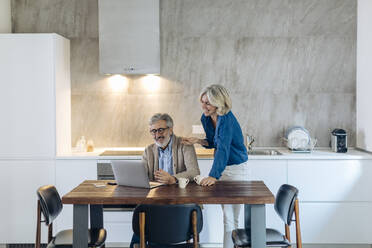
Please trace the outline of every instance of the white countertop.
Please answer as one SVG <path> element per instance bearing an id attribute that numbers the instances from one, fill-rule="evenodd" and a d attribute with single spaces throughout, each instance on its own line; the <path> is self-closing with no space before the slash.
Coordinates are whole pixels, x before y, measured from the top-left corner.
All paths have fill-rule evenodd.
<path id="1" fill-rule="evenodd" d="M 297 160 L 310 159 L 325 160 L 329 159 L 333 160 L 337 159 L 342 160 L 352 160 L 365 159 L 372 160 L 372 153 L 362 151 L 358 149 L 353 148 L 349 148 L 348 153 L 336 153 L 331 151 L 330 148 L 318 148 L 310 153 L 294 153 L 287 149 L 283 147 L 261 147 L 253 149 L 274 149 L 283 154 L 281 155 L 249 155 L 248 158 L 250 160 Z M 145 149 L 142 147 L 107 147 L 105 148 L 95 148 L 93 152 L 74 152 L 67 154 L 57 156 L 57 160 L 72 159 L 94 159 L 101 160 L 124 159 L 141 159 L 141 155 L 119 156 L 98 156 L 106 150 L 131 151 L 142 151 Z M 204 157 L 198 159 L 213 159 L 212 155 L 208 158 Z"/>

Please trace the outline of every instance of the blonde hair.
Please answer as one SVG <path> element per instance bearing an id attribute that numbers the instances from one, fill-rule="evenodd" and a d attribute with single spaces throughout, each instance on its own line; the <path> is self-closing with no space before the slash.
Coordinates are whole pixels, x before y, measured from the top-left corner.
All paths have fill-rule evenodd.
<path id="1" fill-rule="evenodd" d="M 216 111 L 219 116 L 224 115 L 228 113 L 231 110 L 232 106 L 232 102 L 230 97 L 226 88 L 220 85 L 214 84 L 209 86 L 208 86 L 202 90 L 199 97 L 200 102 L 204 94 L 205 95 L 206 95 L 211 105 L 215 106 L 217 109 Z"/>

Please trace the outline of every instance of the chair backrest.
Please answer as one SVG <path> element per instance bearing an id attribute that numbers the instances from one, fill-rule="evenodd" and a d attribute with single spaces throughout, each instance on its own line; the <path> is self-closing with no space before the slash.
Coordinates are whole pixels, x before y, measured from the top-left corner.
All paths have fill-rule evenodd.
<path id="1" fill-rule="evenodd" d="M 298 189 L 295 187 L 287 184 L 283 184 L 279 189 L 277 193 L 275 202 L 274 207 L 277 213 L 286 224 L 289 225 L 291 223 L 295 205 L 295 201 L 297 198 L 298 193 Z"/>
<path id="2" fill-rule="evenodd" d="M 190 240 L 192 237 L 192 212 L 196 210 L 197 216 L 197 233 L 200 233 L 203 225 L 202 212 L 199 206 L 195 204 L 188 204 L 184 205 L 138 205 L 135 209 L 133 215 L 132 224 L 133 232 L 140 237 L 139 216 L 139 212 L 145 212 L 145 239 L 150 242 L 160 244 L 172 244 Z"/>
<path id="3" fill-rule="evenodd" d="M 61 199 L 56 189 L 53 185 L 47 185 L 40 187 L 37 191 L 37 195 L 40 202 L 41 210 L 45 218 L 45 222 L 47 226 L 48 225 L 52 223 L 62 210 L 63 207 Z"/>

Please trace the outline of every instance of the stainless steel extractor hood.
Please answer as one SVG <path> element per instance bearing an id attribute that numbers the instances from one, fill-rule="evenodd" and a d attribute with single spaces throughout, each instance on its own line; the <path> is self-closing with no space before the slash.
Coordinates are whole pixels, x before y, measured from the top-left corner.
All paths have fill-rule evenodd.
<path id="1" fill-rule="evenodd" d="M 99 40 L 100 72 L 104 74 L 160 74 L 160 52 L 159 29 L 159 0 L 99 0 Z"/>

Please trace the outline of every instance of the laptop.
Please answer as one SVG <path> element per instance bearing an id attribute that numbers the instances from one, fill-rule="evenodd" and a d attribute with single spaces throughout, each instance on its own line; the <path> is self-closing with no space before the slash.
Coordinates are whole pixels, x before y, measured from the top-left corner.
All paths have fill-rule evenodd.
<path id="1" fill-rule="evenodd" d="M 145 166 L 142 161 L 138 160 L 112 160 L 111 163 L 114 175 L 117 185 L 135 187 L 152 189 L 166 184 L 156 182 L 150 182 L 146 171 Z"/>

